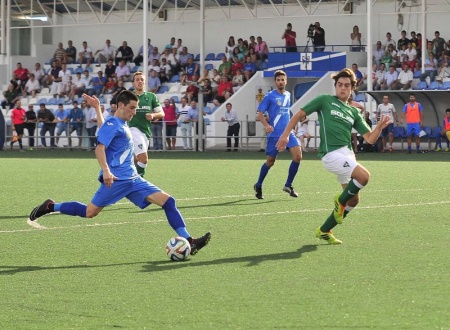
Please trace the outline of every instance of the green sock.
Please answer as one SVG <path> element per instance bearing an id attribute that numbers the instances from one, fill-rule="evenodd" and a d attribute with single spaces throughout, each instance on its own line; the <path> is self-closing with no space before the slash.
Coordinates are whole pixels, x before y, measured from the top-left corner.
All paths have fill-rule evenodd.
<path id="1" fill-rule="evenodd" d="M 342 205 L 346 205 L 347 201 L 348 201 L 356 195 L 364 186 L 358 183 L 356 180 L 352 179 L 348 184 L 339 197 L 339 201 Z"/>
<path id="2" fill-rule="evenodd" d="M 337 224 L 337 223 L 334 217 L 333 212 L 332 212 L 330 216 L 329 216 L 325 222 L 320 228 L 321 231 L 324 232 L 328 232 L 334 228 Z"/>

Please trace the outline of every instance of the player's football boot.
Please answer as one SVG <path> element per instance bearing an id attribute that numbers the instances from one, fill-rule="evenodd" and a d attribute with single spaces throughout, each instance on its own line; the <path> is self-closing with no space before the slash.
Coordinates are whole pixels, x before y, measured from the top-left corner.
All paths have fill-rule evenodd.
<path id="1" fill-rule="evenodd" d="M 322 232 L 320 229 L 320 227 L 318 227 L 315 233 L 315 236 L 320 239 L 324 240 L 328 242 L 328 244 L 335 245 L 343 244 L 342 243 L 342 241 L 338 239 L 335 238 L 332 232 L 333 231 L 326 232 Z"/>
<path id="2" fill-rule="evenodd" d="M 51 204 L 55 204 L 55 201 L 51 199 L 48 199 L 45 201 L 40 205 L 34 208 L 30 214 L 29 218 L 32 222 L 33 221 L 47 214 L 51 213 L 49 205 L 50 206 Z"/>
<path id="3" fill-rule="evenodd" d="M 262 192 L 262 187 L 257 187 L 256 183 L 254 186 L 255 193 L 256 191 L 255 197 L 258 199 L 262 199 L 264 198 Z"/>
<path id="4" fill-rule="evenodd" d="M 191 255 L 194 255 L 201 249 L 209 243 L 211 237 L 211 233 L 209 232 L 206 233 L 206 234 L 198 238 L 193 238 L 190 243 L 191 245 Z"/>
<path id="5" fill-rule="evenodd" d="M 335 219 L 338 224 L 342 224 L 343 220 L 343 214 L 345 209 L 345 205 L 344 205 L 339 202 L 339 198 L 340 194 L 339 194 L 335 196 L 334 201 L 335 206 L 334 207 L 333 214 Z"/>
<path id="6" fill-rule="evenodd" d="M 285 186 L 283 189 L 283 191 L 287 193 L 292 197 L 296 198 L 298 197 L 298 193 L 294 191 L 294 190 L 293 186 L 287 187 L 289 186 Z"/>

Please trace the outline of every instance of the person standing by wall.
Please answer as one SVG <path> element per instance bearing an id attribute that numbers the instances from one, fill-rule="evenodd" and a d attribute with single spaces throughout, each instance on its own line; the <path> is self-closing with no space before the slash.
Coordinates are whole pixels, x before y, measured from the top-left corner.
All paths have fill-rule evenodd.
<path id="1" fill-rule="evenodd" d="M 288 22 L 287 27 L 283 33 L 281 38 L 285 40 L 286 52 L 297 52 L 296 39 L 296 32 L 292 30 L 292 24 Z"/>
<path id="2" fill-rule="evenodd" d="M 231 148 L 231 144 L 232 136 L 234 136 L 234 146 L 233 151 L 237 152 L 239 147 L 239 138 L 240 124 L 238 119 L 237 114 L 232 108 L 232 104 L 227 102 L 226 107 L 226 111 L 225 115 L 221 119 L 224 123 L 225 121 L 228 123 L 227 138 L 227 150 L 228 152 L 232 150 Z"/>

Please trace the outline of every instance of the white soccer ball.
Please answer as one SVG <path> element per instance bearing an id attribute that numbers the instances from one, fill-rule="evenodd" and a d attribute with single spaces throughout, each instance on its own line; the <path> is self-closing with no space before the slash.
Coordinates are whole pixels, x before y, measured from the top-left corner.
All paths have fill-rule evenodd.
<path id="1" fill-rule="evenodd" d="M 191 251 L 191 247 L 189 242 L 185 238 L 181 237 L 174 237 L 169 240 L 169 241 L 166 246 L 166 253 L 172 261 L 181 261 L 187 259 L 189 256 Z"/>

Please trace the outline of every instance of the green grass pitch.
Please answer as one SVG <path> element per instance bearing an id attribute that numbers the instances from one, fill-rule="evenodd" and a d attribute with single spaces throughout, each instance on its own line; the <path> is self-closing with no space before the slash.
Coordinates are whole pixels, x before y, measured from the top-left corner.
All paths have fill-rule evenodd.
<path id="1" fill-rule="evenodd" d="M 151 154 L 146 178 L 174 196 L 192 235 L 198 236 L 211 229 L 213 236 L 209 245 L 185 262 L 170 262 L 165 253 L 165 243 L 174 235 L 161 208 L 152 206 L 142 211 L 125 200 L 107 208 L 93 220 L 55 214 L 42 218 L 39 223 L 47 228 L 39 230 L 27 225 L 26 220 L 32 208 L 47 198 L 63 201 L 77 200 L 88 203 L 98 186 L 97 178 L 99 167 L 92 153 L 57 151 L 53 152 L 39 151 L 23 153 L 5 151 L 0 154 L 1 191 L 0 238 L 0 329 L 170 329 L 174 328 L 215 329 L 450 329 L 448 282 L 450 273 L 449 243 L 450 216 L 449 153 L 408 154 L 358 154 L 358 159 L 372 174 L 370 183 L 361 193 L 361 203 L 334 232 L 345 244 L 332 247 L 314 237 L 314 231 L 331 212 L 335 194 L 341 189 L 336 179 L 324 169 L 316 154 L 306 153 L 294 186 L 301 196 L 295 200 L 282 191 L 290 160 L 288 154 L 281 155 L 267 177 L 264 187 L 265 200 L 256 200 L 252 189 L 264 159 L 263 153 L 227 153 L 223 152 Z"/>

